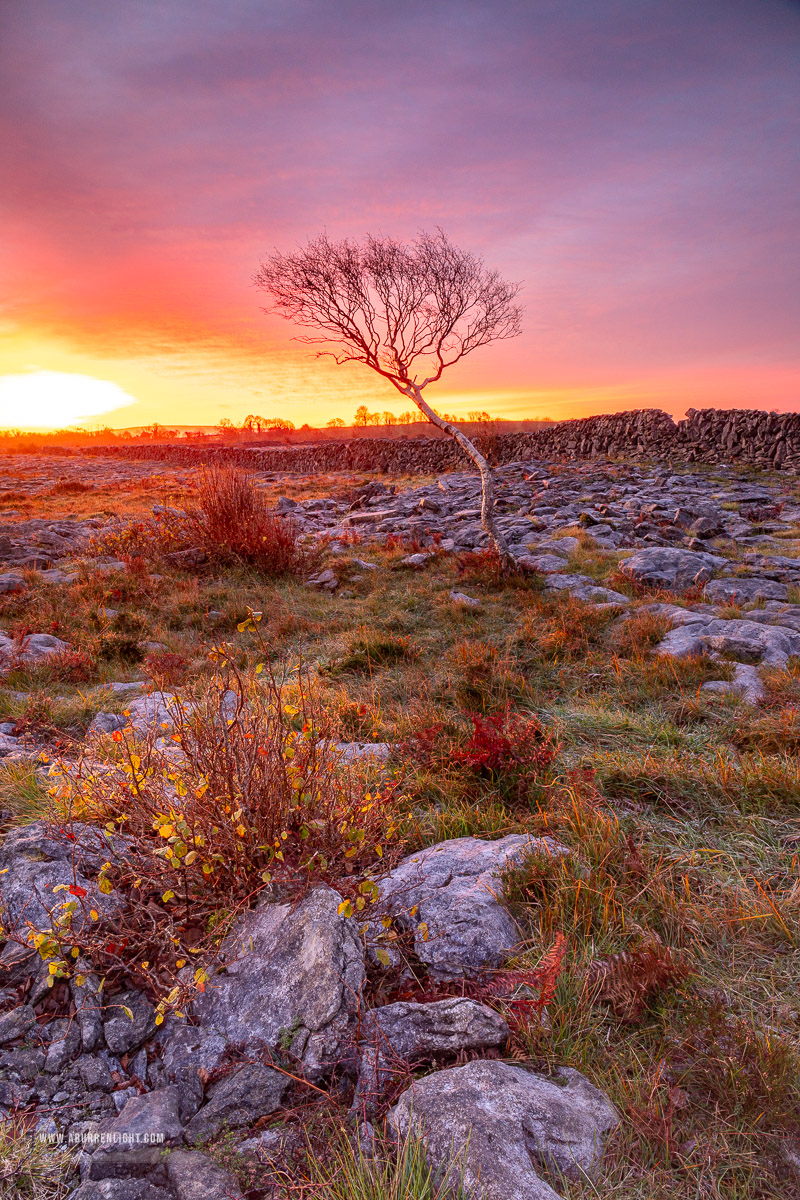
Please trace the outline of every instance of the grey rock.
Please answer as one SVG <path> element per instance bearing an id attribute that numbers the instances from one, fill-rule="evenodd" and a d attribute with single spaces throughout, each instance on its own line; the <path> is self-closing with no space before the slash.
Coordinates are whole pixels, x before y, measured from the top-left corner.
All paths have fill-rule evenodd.
<path id="1" fill-rule="evenodd" d="M 655 649 L 657 654 L 680 658 L 702 654 L 725 655 L 737 661 L 784 667 L 789 657 L 800 653 L 800 634 L 794 630 L 780 626 L 764 625 L 748 620 L 705 619 L 670 631 Z"/>
<path id="2" fill-rule="evenodd" d="M 14 640 L 0 633 L 0 666 L 5 667 L 18 664 L 25 666 L 34 666 L 51 656 L 71 649 L 70 644 L 49 634 L 38 633 L 29 635 L 20 641 Z"/>
<path id="3" fill-rule="evenodd" d="M 368 760 L 376 762 L 386 762 L 390 756 L 392 748 L 391 744 L 387 743 L 347 742 L 334 743 L 339 756 L 340 762 L 345 763 Z"/>
<path id="4" fill-rule="evenodd" d="M 427 565 L 430 560 L 436 558 L 435 554 L 431 553 L 419 552 L 406 556 L 400 560 L 400 566 L 416 569 L 420 569 Z"/>
<path id="5" fill-rule="evenodd" d="M 449 594 L 451 601 L 458 607 L 470 610 L 478 610 L 481 606 L 481 602 L 478 598 L 472 597 L 462 592 L 455 590 L 451 590 Z"/>
<path id="6" fill-rule="evenodd" d="M 105 1062 L 97 1056 L 84 1054 L 75 1062 L 75 1068 L 85 1088 L 90 1091 L 110 1092 L 115 1087 L 111 1072 Z"/>
<path id="7" fill-rule="evenodd" d="M 567 590 L 578 599 L 595 604 L 608 604 L 626 607 L 631 603 L 630 598 L 614 590 L 603 587 L 590 577 L 573 574 L 550 574 L 547 580 L 547 589 L 551 591 Z"/>
<path id="8" fill-rule="evenodd" d="M 225 974 L 216 975 L 194 1002 L 194 1012 L 203 1030 L 220 1034 L 224 1039 L 254 1049 L 262 1043 L 273 1049 L 290 1041 L 290 1051 L 302 1060 L 307 1074 L 313 1079 L 321 1075 L 339 1058 L 348 1039 L 364 979 L 363 951 L 354 921 L 337 913 L 342 898 L 328 886 L 314 887 L 298 904 L 270 904 L 242 916 L 221 947 L 222 958 L 229 963 Z"/>
<path id="9" fill-rule="evenodd" d="M 234 1176 L 198 1151 L 175 1150 L 166 1157 L 166 1171 L 177 1200 L 241 1200 L 242 1193 Z"/>
<path id="10" fill-rule="evenodd" d="M 71 885 L 75 882 L 88 893 L 74 911 L 73 923 L 78 929 L 87 918 L 88 908 L 108 913 L 115 911 L 119 903 L 117 896 L 101 894 L 97 885 L 97 873 L 110 854 L 111 845 L 123 846 L 127 840 L 118 836 L 112 844 L 110 836 L 97 827 L 75 824 L 70 827 L 75 839 L 60 836 L 42 821 L 7 831 L 0 846 L 0 871 L 7 869 L 6 874 L 0 874 L 0 895 L 8 928 L 24 930 L 29 923 L 39 929 L 50 928 L 52 911 L 71 898 L 65 891 L 53 892 L 58 885 Z M 7 954 L 14 954 L 13 944 L 7 943 L 0 960 L 5 963 Z"/>
<path id="11" fill-rule="evenodd" d="M 726 565 L 726 559 L 704 552 L 698 552 L 671 547 L 639 549 L 633 556 L 620 562 L 620 569 L 636 582 L 651 587 L 682 593 L 709 580 L 714 572 Z"/>
<path id="12" fill-rule="evenodd" d="M 462 1168 L 466 1195 L 477 1200 L 558 1200 L 557 1194 L 540 1176 L 536 1168 L 551 1168 L 572 1176 L 591 1170 L 600 1157 L 605 1137 L 619 1124 L 619 1116 L 604 1095 L 575 1070 L 563 1067 L 553 1080 L 501 1062 L 476 1060 L 462 1067 L 436 1072 L 412 1084 L 390 1113 L 390 1123 L 402 1137 L 411 1129 L 423 1136 L 429 1162 L 438 1168 L 457 1158 Z"/>
<path id="13" fill-rule="evenodd" d="M 178 1143 L 182 1136 L 183 1124 L 180 1118 L 178 1088 L 172 1086 L 129 1098 L 117 1117 L 102 1121 L 98 1127 L 98 1133 L 101 1143 L 92 1155 L 88 1173 L 91 1181 L 122 1176 L 147 1177 L 162 1161 L 165 1148 Z"/>
<path id="14" fill-rule="evenodd" d="M 338 586 L 339 582 L 338 577 L 331 567 L 312 577 L 307 582 L 307 586 L 325 591 L 334 591 Z"/>
<path id="15" fill-rule="evenodd" d="M 136 990 L 129 990 L 113 997 L 107 1004 L 104 1010 L 103 1032 L 107 1046 L 115 1055 L 122 1055 L 141 1045 L 155 1030 L 155 1010 L 143 994 Z M 132 1020 L 123 1009 L 128 1008 L 133 1015 Z"/>
<path id="16" fill-rule="evenodd" d="M 102 1002 L 99 989 L 100 981 L 86 961 L 78 959 L 75 964 L 75 974 L 69 979 L 69 987 L 76 1010 L 75 1017 L 80 1033 L 83 1052 L 92 1052 L 100 1042 L 102 1034 Z M 77 982 L 78 978 L 84 979 L 82 983 Z"/>
<path id="17" fill-rule="evenodd" d="M 27 586 L 26 581 L 20 575 L 13 573 L 0 574 L 0 594 L 9 594 L 18 593 L 26 590 Z"/>
<path id="18" fill-rule="evenodd" d="M 191 1143 L 200 1143 L 210 1140 L 225 1129 L 235 1129 L 251 1126 L 259 1117 L 269 1114 L 278 1108 L 289 1081 L 286 1076 L 259 1063 L 251 1063 L 209 1087 L 210 1099 L 199 1110 L 186 1127 L 186 1140 Z"/>
<path id="19" fill-rule="evenodd" d="M 87 730 L 87 736 L 105 735 L 113 733 L 127 725 L 127 719 L 124 715 L 108 712 L 101 711 L 96 714 L 89 726 Z"/>
<path id="20" fill-rule="evenodd" d="M 202 1104 L 204 1089 L 199 1072 L 210 1073 L 220 1066 L 228 1043 L 222 1035 L 211 1030 L 185 1024 L 181 1024 L 168 1029 L 165 1039 L 162 1063 L 151 1064 L 148 1070 L 148 1080 L 155 1085 L 166 1082 L 178 1085 L 180 1096 L 180 1112 L 183 1120 L 188 1122 Z M 164 1078 L 158 1082 L 155 1069 L 160 1065 L 163 1069 Z"/>
<path id="21" fill-rule="evenodd" d="M 768 579 L 734 577 L 712 580 L 705 586 L 705 598 L 715 603 L 749 603 L 763 599 L 786 601 L 788 597 L 788 589 L 785 584 Z"/>
<path id="22" fill-rule="evenodd" d="M 471 837 L 449 840 L 407 857 L 378 884 L 381 903 L 401 926 L 413 930 L 415 952 L 437 978 L 454 979 L 481 969 L 500 965 L 519 941 L 519 930 L 498 898 L 499 876 L 504 869 L 535 853 L 554 855 L 568 852 L 549 838 L 534 839 L 523 835 L 510 835 L 496 841 L 485 841 Z"/>
<path id="23" fill-rule="evenodd" d="M 0 1045 L 25 1037 L 35 1024 L 35 1014 L 31 1005 L 22 1005 L 0 1015 Z"/>
<path id="24" fill-rule="evenodd" d="M 370 1010 L 362 1020 L 358 1085 L 353 1105 L 366 1116 L 371 1115 L 387 1084 L 398 1069 L 403 1070 L 408 1063 L 425 1056 L 456 1052 L 460 1050 L 503 1046 L 507 1041 L 510 1033 L 507 1023 L 497 1012 L 471 999 L 453 997 L 429 1003 L 400 1002 Z"/>
<path id="25" fill-rule="evenodd" d="M 702 685 L 700 690 L 702 694 L 731 694 L 740 696 L 746 703 L 753 705 L 761 704 L 766 695 L 766 690 L 761 680 L 756 667 L 748 664 L 738 663 L 735 666 L 734 680 L 730 681 L 710 681 Z"/>
<path id="26" fill-rule="evenodd" d="M 543 553 L 545 554 L 526 555 L 523 560 L 526 568 L 535 572 L 548 575 L 567 572 L 568 568 L 567 560 L 554 553 Z"/>
<path id="27" fill-rule="evenodd" d="M 42 1042 L 46 1049 L 46 1056 L 44 1070 L 49 1074 L 59 1074 L 70 1064 L 80 1051 L 81 1041 L 79 1027 L 74 1020 L 62 1018 L 51 1022 L 42 1028 Z"/>
<path id="28" fill-rule="evenodd" d="M 171 1191 L 143 1179 L 124 1179 L 111 1178 L 98 1181 L 87 1180 L 70 1195 L 69 1200 L 175 1200 Z"/>

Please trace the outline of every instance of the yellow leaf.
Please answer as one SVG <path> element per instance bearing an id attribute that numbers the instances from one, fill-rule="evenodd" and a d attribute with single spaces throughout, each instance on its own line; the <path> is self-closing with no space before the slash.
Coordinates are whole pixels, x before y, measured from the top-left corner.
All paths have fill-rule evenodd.
<path id="1" fill-rule="evenodd" d="M 351 901 L 346 899 L 341 902 L 337 909 L 338 914 L 350 918 L 353 914 L 353 907 Z"/>
<path id="2" fill-rule="evenodd" d="M 246 830 L 244 826 L 240 824 L 237 827 L 236 831 L 239 837 L 245 837 L 246 833 Z"/>
<path id="3" fill-rule="evenodd" d="M 183 968 L 186 964 L 187 960 L 183 959 L 177 959 L 176 962 L 176 968 L 179 969 Z"/>
<path id="4" fill-rule="evenodd" d="M 389 967 L 391 962 L 390 956 L 386 950 L 382 947 L 377 949 L 376 954 L 379 961 L 384 967 Z"/>
<path id="5" fill-rule="evenodd" d="M 99 919 L 99 915 L 98 910 L 92 909 L 89 914 L 92 921 L 96 921 Z"/>
<path id="6" fill-rule="evenodd" d="M 160 1026 L 164 1021 L 164 1017 L 162 1013 L 158 1013 L 155 1019 L 156 1026 Z"/>
<path id="7" fill-rule="evenodd" d="M 175 893 L 171 890 L 168 890 L 163 893 L 162 897 L 162 901 L 167 902 L 175 897 Z"/>

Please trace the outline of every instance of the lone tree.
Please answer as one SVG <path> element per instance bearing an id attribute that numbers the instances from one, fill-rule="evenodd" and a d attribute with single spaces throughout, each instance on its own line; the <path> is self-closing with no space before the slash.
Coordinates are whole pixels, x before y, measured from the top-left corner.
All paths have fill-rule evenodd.
<path id="1" fill-rule="evenodd" d="M 422 396 L 426 388 L 440 379 L 444 371 L 473 351 L 492 342 L 519 335 L 522 310 L 516 301 L 521 285 L 504 281 L 497 272 L 487 269 L 479 256 L 455 247 L 440 229 L 434 234 L 423 232 L 408 245 L 387 237 L 367 236 L 363 243 L 347 240 L 332 242 L 324 233 L 293 254 L 274 253 L 261 264 L 253 282 L 272 297 L 274 311 L 317 333 L 298 337 L 301 342 L 333 346 L 319 354 L 332 356 L 337 363 L 363 362 L 411 400 L 430 422 L 455 440 L 478 467 L 482 483 L 482 523 L 505 568 L 515 562 L 496 521 L 491 466 L 479 449 L 455 424 L 436 413 Z"/>

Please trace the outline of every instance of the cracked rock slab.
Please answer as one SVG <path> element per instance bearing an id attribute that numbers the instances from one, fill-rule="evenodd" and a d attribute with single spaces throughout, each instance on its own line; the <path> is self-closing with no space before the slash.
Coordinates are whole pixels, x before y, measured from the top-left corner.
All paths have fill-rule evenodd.
<path id="1" fill-rule="evenodd" d="M 432 1055 L 454 1053 L 462 1049 L 477 1049 L 503 1046 L 510 1036 L 509 1027 L 500 1014 L 487 1006 L 469 998 L 452 997 L 428 1003 L 399 1002 L 370 1010 L 362 1020 L 358 1085 L 352 1106 L 370 1116 L 378 1100 L 398 1069 L 403 1070 L 409 1062 Z"/>
<path id="2" fill-rule="evenodd" d="M 671 630 L 656 647 L 656 654 L 679 658 L 702 654 L 727 657 L 743 663 L 759 663 L 770 666 L 785 667 L 789 657 L 800 653 L 800 633 L 787 627 L 767 625 L 748 620 L 728 620 L 698 617 L 696 621 Z"/>
<path id="3" fill-rule="evenodd" d="M 519 929 L 502 903 L 500 876 L 503 870 L 536 853 L 551 855 L 567 853 L 566 849 L 548 838 L 533 838 L 523 835 L 511 835 L 493 842 L 471 837 L 448 840 L 407 857 L 378 884 L 381 902 L 399 925 L 414 932 L 415 953 L 437 979 L 454 979 L 503 963 L 520 939 Z"/>
<path id="4" fill-rule="evenodd" d="M 661 588 L 674 592 L 683 592 L 707 582 L 716 571 L 727 565 L 727 560 L 718 555 L 672 547 L 653 547 L 639 550 L 630 557 L 619 562 L 620 569 L 635 582 L 654 588 Z"/>
<path id="5" fill-rule="evenodd" d="M 278 1108 L 289 1083 L 286 1076 L 259 1063 L 250 1063 L 209 1087 L 210 1100 L 199 1109 L 186 1128 L 186 1140 L 191 1143 L 200 1143 L 210 1140 L 226 1128 L 233 1129 L 248 1127 L 261 1117 L 273 1112 Z"/>
<path id="6" fill-rule="evenodd" d="M 319 1077 L 340 1057 L 349 1038 L 365 976 L 362 945 L 354 921 L 337 913 L 342 897 L 328 886 L 316 886 L 297 905 L 272 903 L 242 916 L 221 947 L 221 956 L 228 964 L 226 972 L 213 978 L 192 1006 L 204 1033 L 217 1033 L 228 1043 L 241 1043 L 255 1053 L 262 1046 L 288 1049 L 302 1061 L 309 1078 Z"/>
<path id="7" fill-rule="evenodd" d="M 591 1170 L 600 1158 L 606 1136 L 619 1124 L 619 1115 L 604 1095 L 576 1070 L 563 1068 L 551 1079 L 499 1061 L 476 1060 L 462 1067 L 436 1072 L 412 1084 L 389 1114 L 390 1123 L 402 1137 L 411 1129 L 423 1138 L 429 1163 L 438 1168 L 455 1161 L 463 1172 L 463 1188 L 470 1200 L 558 1200 L 558 1194 L 542 1178 L 539 1171 L 550 1168 L 574 1176 Z"/>

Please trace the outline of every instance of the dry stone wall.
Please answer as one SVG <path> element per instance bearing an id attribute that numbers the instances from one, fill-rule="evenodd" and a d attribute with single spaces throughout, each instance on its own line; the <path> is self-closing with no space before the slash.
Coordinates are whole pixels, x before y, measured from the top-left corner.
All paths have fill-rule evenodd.
<path id="1" fill-rule="evenodd" d="M 689 410 L 685 419 L 677 422 L 661 410 L 647 409 L 548 424 L 535 431 L 493 436 L 484 446 L 498 463 L 532 459 L 559 461 L 600 458 L 717 464 L 738 463 L 798 473 L 800 469 L 800 413 L 771 413 L 760 410 Z M 457 444 L 448 439 L 432 438 L 384 439 L 367 437 L 343 441 L 283 447 L 253 445 L 206 447 L 172 444 L 99 447 L 90 452 L 188 464 L 213 461 L 231 463 L 259 471 L 307 473 L 343 471 L 378 471 L 393 474 L 432 474 L 468 468 L 471 464 Z"/>

